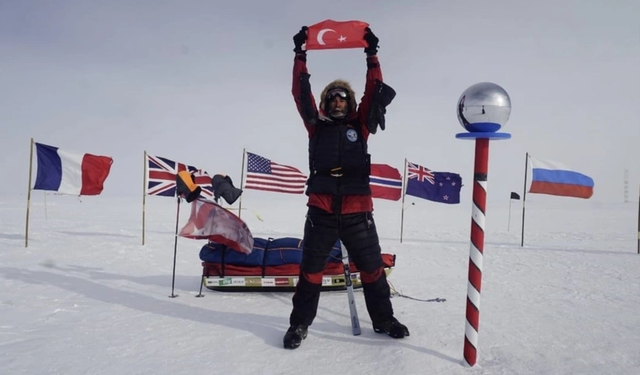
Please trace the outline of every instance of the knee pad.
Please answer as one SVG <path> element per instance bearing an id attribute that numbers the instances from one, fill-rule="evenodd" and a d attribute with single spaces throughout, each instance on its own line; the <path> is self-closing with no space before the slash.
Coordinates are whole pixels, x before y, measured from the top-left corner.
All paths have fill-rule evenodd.
<path id="1" fill-rule="evenodd" d="M 371 284 L 376 282 L 381 279 L 385 276 L 385 272 L 383 267 L 381 267 L 376 270 L 372 272 L 365 271 L 361 271 L 360 273 L 360 277 L 363 284 Z M 386 276 L 384 279 L 386 280 Z"/>
<path id="2" fill-rule="evenodd" d="M 360 271 L 368 273 L 374 273 L 382 268 L 383 264 L 380 247 L 376 246 L 375 248 L 370 248 L 360 252 L 354 252 L 350 257 L 357 269 Z"/>

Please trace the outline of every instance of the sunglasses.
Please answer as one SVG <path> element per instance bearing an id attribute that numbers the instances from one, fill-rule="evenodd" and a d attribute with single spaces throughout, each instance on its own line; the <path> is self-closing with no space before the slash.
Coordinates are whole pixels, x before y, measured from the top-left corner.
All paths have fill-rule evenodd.
<path id="1" fill-rule="evenodd" d="M 346 99 L 348 98 L 348 94 L 347 93 L 344 89 L 340 88 L 336 88 L 329 91 L 326 96 L 326 99 L 331 100 L 338 96 L 344 99 Z"/>

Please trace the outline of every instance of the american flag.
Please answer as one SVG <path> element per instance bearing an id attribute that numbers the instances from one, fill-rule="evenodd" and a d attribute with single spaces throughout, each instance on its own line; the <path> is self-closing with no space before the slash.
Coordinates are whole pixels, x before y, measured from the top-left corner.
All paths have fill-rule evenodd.
<path id="1" fill-rule="evenodd" d="M 252 153 L 247 152 L 248 157 L 247 166 L 247 177 L 245 185 L 245 189 L 251 189 L 275 192 L 297 194 L 303 194 L 304 192 L 307 176 L 295 167 L 275 163 L 268 159 Z"/>
<path id="2" fill-rule="evenodd" d="M 211 178 L 207 172 L 189 165 L 178 163 L 162 157 L 147 155 L 147 163 L 148 167 L 147 180 L 147 187 L 146 194 L 150 195 L 165 196 L 172 197 L 176 196 L 176 177 L 177 173 L 184 170 L 188 170 L 195 178 L 195 183 L 202 188 L 201 196 L 202 195 L 208 198 L 213 198 L 213 190 Z"/>

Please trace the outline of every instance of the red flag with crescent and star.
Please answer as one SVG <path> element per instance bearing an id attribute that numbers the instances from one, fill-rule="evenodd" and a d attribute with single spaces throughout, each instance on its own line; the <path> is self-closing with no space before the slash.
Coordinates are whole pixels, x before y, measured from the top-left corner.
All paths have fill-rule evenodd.
<path id="1" fill-rule="evenodd" d="M 306 50 L 336 49 L 351 48 L 363 48 L 368 46 L 366 41 L 363 38 L 365 34 L 365 30 L 369 25 L 368 23 L 356 20 L 344 21 L 335 21 L 329 19 L 315 24 L 308 27 L 307 34 Z"/>

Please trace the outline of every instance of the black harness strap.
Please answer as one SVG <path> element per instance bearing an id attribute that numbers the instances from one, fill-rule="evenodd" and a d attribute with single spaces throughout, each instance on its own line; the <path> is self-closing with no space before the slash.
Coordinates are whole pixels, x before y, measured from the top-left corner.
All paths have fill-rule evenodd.
<path id="1" fill-rule="evenodd" d="M 225 258 L 226 252 L 228 248 L 226 245 L 223 245 L 221 261 L 221 277 L 225 277 Z"/>
<path id="2" fill-rule="evenodd" d="M 262 268 L 262 277 L 264 278 L 266 275 L 266 263 L 269 245 L 274 239 L 274 238 L 269 237 L 266 244 L 265 245 L 263 260 L 261 268 Z"/>

